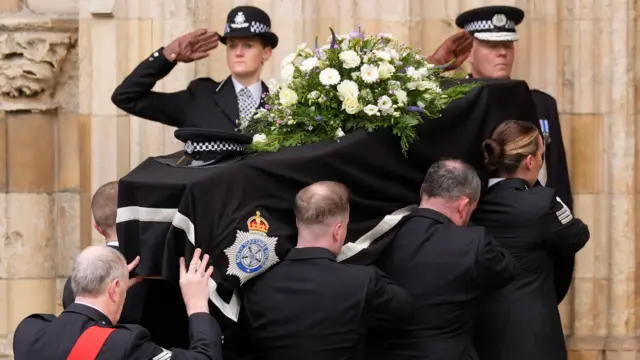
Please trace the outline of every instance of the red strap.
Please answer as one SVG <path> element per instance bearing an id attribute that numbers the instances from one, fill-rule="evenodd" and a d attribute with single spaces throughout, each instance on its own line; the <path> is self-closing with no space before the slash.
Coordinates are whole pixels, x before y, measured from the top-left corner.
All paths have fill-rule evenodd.
<path id="1" fill-rule="evenodd" d="M 95 360 L 109 335 L 116 329 L 114 328 L 106 328 L 95 325 L 86 329 L 75 344 L 74 347 L 66 360 Z"/>

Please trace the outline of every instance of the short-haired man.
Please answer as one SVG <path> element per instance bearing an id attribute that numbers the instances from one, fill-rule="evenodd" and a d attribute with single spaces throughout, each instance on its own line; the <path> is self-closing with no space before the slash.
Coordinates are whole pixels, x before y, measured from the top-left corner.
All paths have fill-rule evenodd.
<path id="1" fill-rule="evenodd" d="M 189 317 L 191 339 L 189 350 L 175 348 L 165 349 L 152 342 L 147 330 L 137 325 L 117 325 L 130 283 L 129 273 L 137 264 L 139 257 L 130 266 L 116 249 L 104 246 L 91 246 L 82 251 L 76 259 L 71 276 L 72 287 L 76 295 L 76 302 L 70 306 L 58 317 L 52 314 L 35 314 L 27 317 L 16 328 L 13 345 L 15 360 L 47 359 L 54 360 L 77 359 L 143 359 L 170 360 L 185 359 L 222 360 L 220 327 L 208 312 L 208 280 L 214 270 L 210 265 L 207 270 L 208 254 L 200 258 L 201 250 L 197 248 L 187 270 L 183 257 L 180 261 L 180 285 Z"/>
<path id="2" fill-rule="evenodd" d="M 481 182 L 474 169 L 460 160 L 444 160 L 435 163 L 429 168 L 420 191 L 421 199 L 419 207 L 403 219 L 397 235 L 376 263 L 379 268 L 410 293 L 413 298 L 415 309 L 410 324 L 399 326 L 390 331 L 373 334 L 367 341 L 368 359 L 443 359 L 478 359 L 472 344 L 476 300 L 485 292 L 494 290 L 511 282 L 518 274 L 517 262 L 488 236 L 482 227 L 466 226 L 480 196 Z"/>
<path id="3" fill-rule="evenodd" d="M 189 346 L 189 323 L 187 314 L 178 285 L 159 279 L 146 279 L 128 289 L 128 293 L 120 318 L 120 323 L 141 325 L 150 332 L 152 341 L 163 347 L 178 347 L 183 348 Z M 118 189 L 118 181 L 112 181 L 104 184 L 97 189 L 92 198 L 91 209 L 94 220 L 94 229 L 104 236 L 106 245 L 119 251 L 119 245 L 116 228 Z M 65 309 L 75 302 L 75 296 L 72 287 L 71 276 L 66 281 L 63 291 L 63 308 Z M 169 312 L 165 309 L 177 309 Z M 168 322 L 172 326 L 167 326 Z"/>
<path id="4" fill-rule="evenodd" d="M 289 252 L 284 260 L 262 275 L 249 281 L 244 287 L 244 301 L 251 330 L 254 348 L 260 359 L 312 359 L 316 360 L 355 359 L 361 354 L 365 330 L 369 326 L 384 325 L 406 321 L 411 314 L 412 306 L 409 295 L 374 267 L 340 264 L 335 260 L 345 241 L 349 216 L 349 192 L 345 186 L 336 182 L 322 181 L 302 189 L 297 195 L 295 201 L 295 212 L 298 231 L 298 245 Z"/>

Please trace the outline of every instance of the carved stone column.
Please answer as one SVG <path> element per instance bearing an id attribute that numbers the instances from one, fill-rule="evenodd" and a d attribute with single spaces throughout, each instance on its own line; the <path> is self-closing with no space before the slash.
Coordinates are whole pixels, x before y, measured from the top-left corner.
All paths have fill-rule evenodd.
<path id="1" fill-rule="evenodd" d="M 75 255 L 73 245 L 79 243 L 79 200 L 72 195 L 78 186 L 73 186 L 72 176 L 66 172 L 78 156 L 78 148 L 71 148 L 79 139 L 68 131 L 74 109 L 74 93 L 68 94 L 65 89 L 73 88 L 73 65 L 78 56 L 75 52 L 77 22 L 73 20 L 51 20 L 32 18 L 0 18 L 0 160 L 3 164 L 0 169 L 0 358 L 12 355 L 12 334 L 19 322 L 27 315 L 38 312 L 52 313 L 57 311 L 61 290 L 58 279 L 66 277 L 69 271 L 67 259 Z"/>

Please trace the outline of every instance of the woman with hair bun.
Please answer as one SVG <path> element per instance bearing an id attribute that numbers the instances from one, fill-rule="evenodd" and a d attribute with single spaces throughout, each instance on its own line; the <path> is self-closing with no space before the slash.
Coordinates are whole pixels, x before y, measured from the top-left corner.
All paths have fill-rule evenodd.
<path id="1" fill-rule="evenodd" d="M 565 341 L 557 305 L 556 286 L 554 282 L 554 258 L 572 258 L 586 243 L 590 237 L 589 229 L 582 221 L 576 218 L 550 187 L 535 186 L 544 160 L 544 142 L 537 128 L 529 122 L 509 120 L 500 124 L 494 131 L 491 137 L 483 142 L 485 165 L 492 175 L 487 188 L 471 218 L 473 224 L 485 227 L 501 246 L 508 250 L 520 265 L 521 273 L 517 279 L 497 292 L 486 295 L 479 306 L 475 337 L 475 345 L 481 360 L 562 360 L 567 359 Z"/>

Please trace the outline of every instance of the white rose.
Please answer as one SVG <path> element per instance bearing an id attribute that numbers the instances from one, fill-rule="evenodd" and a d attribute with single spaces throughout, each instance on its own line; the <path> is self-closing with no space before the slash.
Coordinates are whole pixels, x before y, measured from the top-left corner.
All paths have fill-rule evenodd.
<path id="1" fill-rule="evenodd" d="M 319 78 L 322 84 L 326 86 L 338 84 L 340 81 L 340 75 L 338 71 L 332 68 L 329 68 L 322 70 L 319 75 Z"/>
<path id="2" fill-rule="evenodd" d="M 390 55 L 387 51 L 383 50 L 374 50 L 374 55 L 378 58 L 386 61 L 390 61 L 391 60 L 391 56 Z"/>
<path id="3" fill-rule="evenodd" d="M 338 138 L 343 137 L 345 135 L 341 128 L 340 128 L 336 130 L 336 132 L 335 136 Z"/>
<path id="4" fill-rule="evenodd" d="M 386 79 L 392 76 L 395 71 L 395 67 L 387 62 L 383 62 L 379 65 L 378 70 L 380 79 Z"/>
<path id="5" fill-rule="evenodd" d="M 352 50 L 348 50 L 341 53 L 340 53 L 339 57 L 342 62 L 344 67 L 348 69 L 357 67 L 361 62 L 360 56 L 354 51 Z"/>
<path id="6" fill-rule="evenodd" d="M 342 109 L 344 110 L 349 114 L 355 114 L 360 111 L 361 108 L 359 102 L 357 98 L 347 98 L 343 101 L 342 105 Z"/>
<path id="7" fill-rule="evenodd" d="M 408 100 L 406 91 L 401 90 L 395 90 L 394 93 L 398 101 L 399 105 L 403 105 L 407 103 Z"/>
<path id="8" fill-rule="evenodd" d="M 255 134 L 253 137 L 253 142 L 256 143 L 265 142 L 267 139 L 266 135 L 259 133 L 261 134 Z"/>
<path id="9" fill-rule="evenodd" d="M 379 76 L 377 67 L 373 65 L 367 64 L 366 64 L 361 67 L 361 71 L 362 80 L 367 83 L 372 83 L 378 80 Z"/>
<path id="10" fill-rule="evenodd" d="M 298 99 L 298 97 L 296 93 L 292 90 L 288 88 L 284 88 L 280 91 L 279 96 L 279 100 L 282 105 L 286 107 L 290 106 L 296 103 Z"/>
<path id="11" fill-rule="evenodd" d="M 318 63 L 318 59 L 314 57 L 306 59 L 301 63 L 300 68 L 302 71 L 307 72 L 316 67 Z"/>
<path id="12" fill-rule="evenodd" d="M 340 99 L 342 100 L 348 98 L 357 98 L 359 93 L 359 89 L 357 84 L 353 81 L 349 80 L 344 80 L 337 86 L 337 90 L 339 94 Z"/>
<path id="13" fill-rule="evenodd" d="M 381 96 L 378 100 L 378 108 L 384 113 L 388 112 L 392 108 L 393 104 L 392 100 L 387 96 L 385 95 L 386 96 Z"/>
<path id="14" fill-rule="evenodd" d="M 418 69 L 418 72 L 423 78 L 428 76 L 429 75 L 429 71 L 427 67 L 420 67 L 422 68 Z"/>
<path id="15" fill-rule="evenodd" d="M 288 55 L 282 60 L 281 64 L 281 68 L 283 68 L 287 65 L 292 64 L 295 59 L 297 55 L 296 53 L 293 53 Z"/>
<path id="16" fill-rule="evenodd" d="M 378 107 L 374 105 L 370 104 L 370 105 L 365 106 L 363 110 L 367 115 L 372 116 L 378 114 Z"/>
<path id="17" fill-rule="evenodd" d="M 294 65 L 290 63 L 284 66 L 281 71 L 281 79 L 282 83 L 286 84 L 290 83 L 293 79 L 295 69 Z"/>

